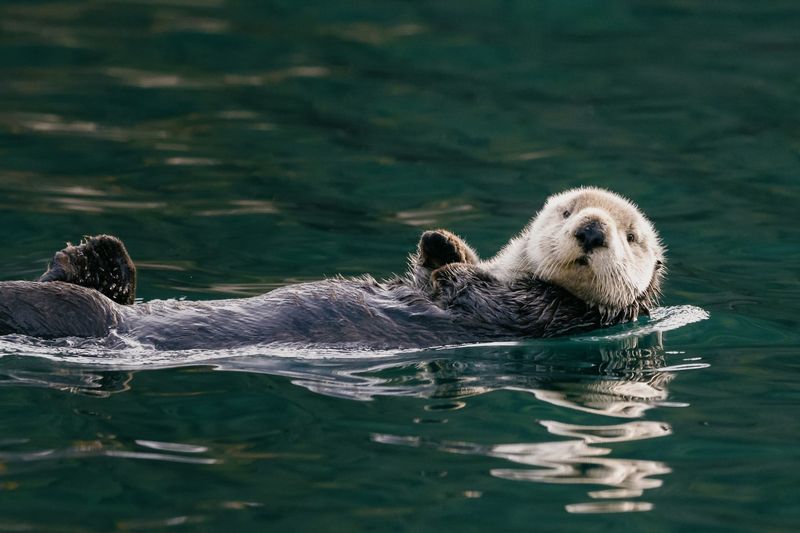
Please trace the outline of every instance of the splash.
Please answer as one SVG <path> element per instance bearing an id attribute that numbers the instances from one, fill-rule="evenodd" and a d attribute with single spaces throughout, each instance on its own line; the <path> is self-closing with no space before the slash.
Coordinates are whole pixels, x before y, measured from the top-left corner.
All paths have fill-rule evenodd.
<path id="1" fill-rule="evenodd" d="M 219 363 L 224 360 L 245 359 L 252 362 L 262 358 L 307 361 L 388 361 L 394 359 L 407 359 L 409 355 L 468 348 L 488 349 L 526 345 L 552 341 L 520 341 L 479 343 L 456 346 L 444 346 L 421 349 L 387 350 L 366 349 L 357 345 L 335 346 L 313 346 L 293 344 L 267 344 L 225 349 L 160 350 L 129 337 L 114 332 L 105 339 L 67 338 L 50 340 L 17 335 L 0 336 L 0 357 L 11 355 L 37 357 L 65 363 L 119 370 L 139 370 Z M 655 309 L 652 313 L 650 320 L 621 331 L 615 328 L 608 334 L 573 337 L 573 341 L 583 343 L 598 343 L 645 337 L 651 334 L 672 330 L 709 318 L 709 314 L 702 309 L 692 306 L 673 306 Z"/>
<path id="2" fill-rule="evenodd" d="M 646 335 L 656 332 L 663 332 L 677 329 L 690 324 L 710 319 L 710 313 L 698 307 L 689 305 L 657 307 L 651 312 L 649 320 L 619 332 L 614 328 L 612 333 L 601 335 L 596 334 L 576 337 L 576 340 L 594 342 L 606 340 L 618 340 Z"/>

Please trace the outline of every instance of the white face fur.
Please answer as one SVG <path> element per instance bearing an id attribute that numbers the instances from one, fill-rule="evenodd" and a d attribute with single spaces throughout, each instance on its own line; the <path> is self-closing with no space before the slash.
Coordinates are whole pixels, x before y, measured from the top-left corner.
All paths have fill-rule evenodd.
<path id="1" fill-rule="evenodd" d="M 551 196 L 523 234 L 525 261 L 537 277 L 561 286 L 589 303 L 617 308 L 631 305 L 647 291 L 654 279 L 657 284 L 665 252 L 652 225 L 633 203 L 614 193 L 600 188 L 578 188 Z"/>

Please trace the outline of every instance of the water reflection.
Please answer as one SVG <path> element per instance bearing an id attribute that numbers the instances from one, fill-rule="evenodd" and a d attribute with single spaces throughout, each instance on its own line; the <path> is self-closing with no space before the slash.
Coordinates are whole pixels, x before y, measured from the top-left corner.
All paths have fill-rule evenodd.
<path id="1" fill-rule="evenodd" d="M 9 386 L 17 387 L 22 386 L 47 388 L 75 394 L 103 397 L 108 397 L 113 394 L 129 390 L 133 374 L 129 372 L 106 371 L 100 372 L 70 368 L 58 369 L 15 369 L 0 369 L 0 387 Z"/>
<path id="2" fill-rule="evenodd" d="M 666 423 L 642 421 L 617 425 L 584 427 L 550 422 L 569 429 L 571 435 L 579 439 L 553 442 L 482 445 L 468 442 L 430 441 L 418 438 L 381 434 L 372 435 L 373 440 L 378 443 L 419 447 L 431 447 L 443 452 L 476 455 L 501 459 L 523 465 L 527 468 L 490 468 L 490 474 L 495 477 L 508 480 L 546 483 L 603 485 L 610 489 L 589 491 L 589 497 L 599 500 L 616 500 L 593 502 L 589 504 L 567 504 L 566 509 L 571 512 L 614 512 L 636 510 L 648 510 L 653 506 L 647 502 L 620 502 L 615 499 L 640 497 L 645 490 L 660 487 L 664 481 L 653 477 L 671 472 L 670 468 L 662 462 L 651 460 L 639 460 L 605 457 L 613 451 L 604 447 L 590 446 L 597 432 L 616 432 L 616 436 L 610 442 L 655 438 L 670 435 L 672 430 Z M 582 434 L 580 430 L 586 430 L 588 434 Z"/>
<path id="3" fill-rule="evenodd" d="M 28 439 L 18 439 L 14 441 L 0 441 L 0 461 L 7 463 L 46 461 L 93 457 L 105 457 L 152 461 L 161 461 L 201 465 L 210 465 L 217 464 L 222 460 L 198 455 L 206 452 L 207 448 L 175 443 L 155 443 L 147 441 L 134 441 L 137 446 L 159 450 L 157 451 L 141 451 L 137 449 L 125 449 L 130 445 L 119 441 L 113 437 L 88 441 L 75 441 L 63 448 L 25 449 L 29 443 Z M 153 444 L 159 444 L 163 446 L 157 448 Z"/>
<path id="4" fill-rule="evenodd" d="M 507 463 L 487 467 L 487 475 L 507 481 L 590 486 L 585 501 L 565 502 L 565 509 L 571 513 L 648 511 L 653 505 L 643 499 L 647 491 L 660 487 L 671 468 L 656 457 L 640 457 L 653 447 L 637 446 L 637 458 L 615 457 L 614 444 L 659 439 L 673 435 L 671 426 L 650 416 L 655 408 L 687 406 L 670 400 L 668 387 L 679 371 L 707 367 L 698 358 L 665 351 L 661 331 L 647 333 L 530 343 L 485 345 L 402 353 L 351 352 L 268 348 L 261 354 L 257 348 L 249 349 L 255 353 L 186 351 L 143 357 L 142 353 L 108 349 L 80 355 L 80 344 L 56 346 L 50 341 L 28 341 L 24 350 L 19 338 L 0 341 L 0 352 L 24 354 L 31 349 L 58 361 L 54 364 L 38 358 L 6 356 L 0 369 L 0 385 L 45 387 L 80 395 L 108 396 L 130 390 L 137 370 L 155 366 L 210 366 L 217 370 L 266 374 L 287 377 L 293 384 L 322 395 L 366 402 L 380 396 L 424 398 L 429 415 L 415 418 L 414 422 L 448 424 L 441 415 L 446 411 L 450 419 L 471 415 L 466 407 L 473 398 L 499 391 L 512 392 L 548 414 L 533 423 L 549 435 L 546 439 L 523 442 L 475 442 L 425 434 L 434 425 L 418 425 L 418 434 L 376 432 L 370 437 L 375 444 L 423 448 L 449 454 L 477 456 Z M 105 456 L 163 459 L 150 454 L 189 454 L 207 451 L 205 446 L 141 441 L 135 443 L 152 451 L 103 450 Z M 634 332 L 650 331 L 647 324 Z"/>
<path id="5" fill-rule="evenodd" d="M 649 502 L 630 500 L 662 485 L 661 476 L 670 473 L 670 467 L 657 460 L 609 457 L 613 451 L 608 444 L 661 438 L 673 434 L 669 424 L 654 420 L 604 421 L 608 418 L 638 419 L 655 406 L 683 406 L 668 402 L 668 383 L 675 377 L 675 371 L 668 371 L 661 335 L 657 334 L 596 345 L 539 347 L 535 352 L 497 349 L 493 355 L 485 353 L 477 360 L 442 360 L 421 365 L 416 380 L 427 384 L 426 395 L 432 398 L 462 398 L 502 390 L 507 390 L 530 394 L 538 400 L 561 408 L 603 417 L 598 423 L 589 425 L 555 420 L 537 421 L 550 435 L 568 438 L 558 441 L 482 444 L 471 442 L 429 439 L 414 435 L 374 434 L 373 441 L 385 444 L 432 448 L 442 452 L 475 455 L 504 460 L 521 466 L 490 468 L 489 473 L 494 477 L 508 480 L 543 483 L 600 485 L 604 489 L 588 491 L 587 497 L 596 501 L 571 503 L 564 507 L 571 513 L 648 511 L 653 507 Z"/>

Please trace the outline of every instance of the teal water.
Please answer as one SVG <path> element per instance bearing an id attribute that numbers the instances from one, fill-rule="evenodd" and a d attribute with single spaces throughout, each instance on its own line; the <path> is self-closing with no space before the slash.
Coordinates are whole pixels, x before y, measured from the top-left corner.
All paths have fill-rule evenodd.
<path id="1" fill-rule="evenodd" d="M 664 306 L 654 322 L 580 338 L 405 353 L 340 354 L 296 351 L 166 354 L 137 351 L 102 353 L 0 341 L 0 530 L 65 531 L 159 530 L 496 531 L 789 531 L 798 530 L 800 322 L 800 178 L 800 7 L 795 1 L 610 1 L 267 2 L 227 0 L 4 1 L 0 10 L 0 279 L 34 279 L 63 242 L 103 231 L 121 236 L 140 268 L 139 297 L 204 299 L 253 295 L 287 283 L 368 272 L 381 277 L 400 271 L 421 230 L 441 225 L 464 235 L 485 257 L 493 253 L 533 215 L 548 194 L 579 184 L 604 186 L 632 197 L 657 225 L 670 251 Z M 710 319 L 687 324 L 687 305 L 703 309 Z"/>

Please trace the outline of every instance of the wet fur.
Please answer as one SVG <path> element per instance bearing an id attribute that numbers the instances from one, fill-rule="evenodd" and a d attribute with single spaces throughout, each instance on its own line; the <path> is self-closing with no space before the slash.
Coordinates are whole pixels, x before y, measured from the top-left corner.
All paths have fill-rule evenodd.
<path id="1" fill-rule="evenodd" d="M 582 187 L 553 195 L 519 235 L 511 240 L 495 257 L 480 263 L 481 268 L 504 280 L 513 280 L 531 276 L 563 287 L 583 300 L 612 312 L 629 306 L 636 301 L 647 307 L 655 305 L 665 270 L 664 248 L 652 224 L 631 201 L 613 192 L 593 187 Z M 584 253 L 574 237 L 575 230 L 590 219 L 596 220 L 604 227 L 607 237 L 607 244 L 589 254 Z M 633 242 L 627 242 L 628 234 L 634 237 Z"/>
<path id="2" fill-rule="evenodd" d="M 77 245 L 68 244 L 65 248 L 54 255 L 47 272 L 40 277 L 38 281 L 43 282 L 61 281 L 97 290 L 117 303 L 129 305 L 135 302 L 136 280 L 137 275 L 135 266 L 121 240 L 111 235 L 99 235 L 91 237 L 87 236 Z"/>

